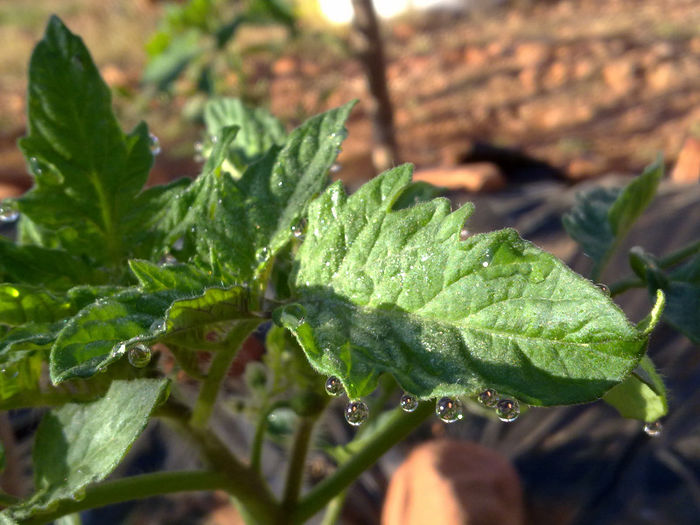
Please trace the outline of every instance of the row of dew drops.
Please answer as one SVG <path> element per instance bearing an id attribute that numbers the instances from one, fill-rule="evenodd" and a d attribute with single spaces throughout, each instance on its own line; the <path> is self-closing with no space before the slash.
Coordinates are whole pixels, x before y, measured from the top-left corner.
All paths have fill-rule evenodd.
<path id="1" fill-rule="evenodd" d="M 508 398 L 501 398 L 494 389 L 486 389 L 477 396 L 479 402 L 489 408 L 495 408 L 498 418 L 504 422 L 511 422 L 516 420 L 520 413 L 519 401 Z M 437 416 L 445 423 L 452 423 L 463 419 L 463 403 L 457 398 L 443 397 L 437 400 L 435 410 Z M 359 426 L 367 420 L 369 415 L 369 408 L 365 402 L 359 400 L 350 401 L 346 406 L 344 413 L 346 421 L 353 426 Z M 334 376 L 330 376 L 325 383 L 325 391 L 332 396 L 341 396 L 344 392 L 341 380 Z M 418 397 L 405 392 L 400 399 L 400 406 L 402 410 L 409 413 L 415 411 L 419 403 Z"/>
<path id="2" fill-rule="evenodd" d="M 504 422 L 513 422 L 520 416 L 520 406 L 517 400 L 500 396 L 496 390 L 488 388 L 477 395 L 477 399 L 479 403 L 488 408 L 495 409 L 498 419 Z M 444 423 L 452 423 L 463 419 L 463 403 L 457 398 L 443 397 L 436 401 L 435 413 Z M 364 423 L 369 417 L 369 408 L 365 402 L 357 400 L 351 401 L 346 405 L 344 413 L 346 421 L 353 426 L 358 426 Z M 344 391 L 341 380 L 334 376 L 330 376 L 325 383 L 325 389 L 328 394 L 335 397 L 342 395 Z M 418 397 L 404 392 L 399 403 L 402 410 L 409 413 L 415 411 L 419 403 Z M 660 435 L 663 427 L 660 421 L 644 423 L 643 430 L 649 437 L 656 437 Z"/>
<path id="3" fill-rule="evenodd" d="M 0 202 L 0 223 L 11 223 L 17 220 L 20 214 L 15 204 L 9 200 L 4 202 Z M 151 133 L 149 136 L 149 146 L 151 154 L 155 156 L 161 153 L 162 149 L 158 137 Z M 37 158 L 35 157 L 30 157 L 29 160 L 30 170 L 35 176 L 43 174 L 43 170 Z"/>

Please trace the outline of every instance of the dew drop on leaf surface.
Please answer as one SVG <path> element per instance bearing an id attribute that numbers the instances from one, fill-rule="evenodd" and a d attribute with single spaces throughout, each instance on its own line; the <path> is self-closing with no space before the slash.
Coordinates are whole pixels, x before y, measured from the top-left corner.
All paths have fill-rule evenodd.
<path id="1" fill-rule="evenodd" d="M 509 399 L 502 399 L 497 402 L 496 407 L 496 412 L 499 419 L 504 422 L 510 422 L 514 421 L 519 417 L 520 411 L 519 404 L 517 400 Z"/>
<path id="2" fill-rule="evenodd" d="M 404 393 L 401 398 L 400 402 L 400 406 L 402 410 L 409 413 L 415 411 L 418 406 L 418 399 L 414 396 L 408 393 Z"/>
<path id="3" fill-rule="evenodd" d="M 10 223 L 16 221 L 19 216 L 19 212 L 13 204 L 7 203 L 0 203 L 0 222 L 6 223 Z"/>
<path id="4" fill-rule="evenodd" d="M 157 136 L 151 133 L 149 135 L 149 145 L 151 153 L 155 156 L 161 153 L 161 149 L 160 142 Z"/>
<path id="5" fill-rule="evenodd" d="M 443 397 L 436 402 L 436 414 L 444 423 L 450 423 L 458 421 L 463 418 L 462 404 L 459 399 L 447 397 Z"/>
<path id="6" fill-rule="evenodd" d="M 499 399 L 497 392 L 493 389 L 487 389 L 478 394 L 478 401 L 483 405 L 490 408 L 495 407 Z"/>
<path id="7" fill-rule="evenodd" d="M 151 351 L 149 347 L 141 343 L 139 343 L 129 348 L 128 353 L 128 360 L 131 365 L 137 368 L 142 368 L 148 365 L 151 359 Z"/>
<path id="8" fill-rule="evenodd" d="M 358 426 L 364 423 L 367 419 L 369 415 L 369 409 L 366 403 L 359 401 L 352 401 L 345 407 L 345 418 L 348 423 L 353 426 Z"/>
<path id="9" fill-rule="evenodd" d="M 336 376 L 332 376 L 327 379 L 325 385 L 325 389 L 328 394 L 332 396 L 338 396 L 342 394 L 344 389 L 340 380 Z"/>
<path id="10" fill-rule="evenodd" d="M 657 437 L 661 434 L 663 427 L 662 423 L 659 420 L 654 422 L 649 422 L 645 423 L 643 429 L 646 434 L 651 437 Z"/>

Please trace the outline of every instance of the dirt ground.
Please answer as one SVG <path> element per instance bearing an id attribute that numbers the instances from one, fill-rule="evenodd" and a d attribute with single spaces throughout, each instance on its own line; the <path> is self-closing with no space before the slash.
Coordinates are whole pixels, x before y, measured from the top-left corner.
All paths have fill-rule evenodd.
<path id="1" fill-rule="evenodd" d="M 484 8 L 460 15 L 413 15 L 385 23 L 389 83 L 394 104 L 401 159 L 423 167 L 456 164 L 474 141 L 519 148 L 554 165 L 574 180 L 611 172 L 636 173 L 661 151 L 672 165 L 686 136 L 700 133 L 700 11 L 695 0 L 564 0 L 518 3 L 516 7 Z M 31 184 L 14 142 L 24 129 L 24 97 L 26 70 L 31 47 L 40 36 L 48 14 L 54 11 L 84 38 L 108 82 L 116 89 L 115 104 L 126 128 L 144 117 L 166 146 L 154 172 L 156 180 L 198 172 L 192 160 L 197 133 L 179 115 L 185 100 L 181 97 L 147 103 L 139 99 L 139 76 L 146 58 L 142 45 L 155 28 L 163 7 L 152 1 L 91 3 L 85 0 L 36 0 L 30 4 L 0 0 L 0 40 L 5 48 L 0 63 L 0 183 L 12 193 Z M 340 158 L 343 169 L 340 176 L 350 182 L 372 176 L 369 153 L 371 134 L 366 115 L 367 91 L 360 66 L 345 49 L 342 30 L 331 37 L 310 30 L 273 61 L 256 55 L 247 66 L 253 80 L 266 93 L 271 110 L 291 125 L 312 114 L 355 98 L 361 100 L 349 123 L 350 134 Z M 236 75 L 229 75 L 227 91 L 237 93 Z"/>

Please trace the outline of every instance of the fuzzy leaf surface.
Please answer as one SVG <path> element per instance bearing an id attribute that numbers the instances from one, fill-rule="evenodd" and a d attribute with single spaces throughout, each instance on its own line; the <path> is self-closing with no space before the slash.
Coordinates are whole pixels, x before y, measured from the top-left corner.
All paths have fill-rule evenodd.
<path id="1" fill-rule="evenodd" d="M 139 379 L 130 381 L 120 380 L 113 381 L 105 397 L 90 403 L 68 404 L 45 415 L 36 434 L 33 458 L 35 467 L 35 493 L 28 501 L 3 511 L 4 516 L 20 521 L 49 509 L 52 503 L 63 500 L 78 498 L 88 485 L 102 480 L 112 472 L 144 429 L 154 408 L 167 395 L 168 381 L 164 379 Z"/>
<path id="2" fill-rule="evenodd" d="M 273 147 L 257 162 L 248 167 L 239 179 L 234 179 L 223 167 L 229 149 L 237 137 L 238 127 L 224 127 L 205 165 L 203 174 L 177 199 L 179 212 L 172 216 L 172 240 L 183 236 L 186 249 L 194 250 L 193 261 L 223 278 L 228 284 L 247 282 L 265 269 L 268 261 L 292 239 L 292 227 L 296 225 L 304 214 L 310 200 L 326 186 L 328 179 L 328 170 L 337 156 L 337 151 L 346 134 L 344 124 L 351 109 L 352 103 L 311 118 L 291 133 L 282 148 Z"/>
<path id="3" fill-rule="evenodd" d="M 619 242 L 623 239 L 636 220 L 648 206 L 655 194 L 664 171 L 662 161 L 658 160 L 646 168 L 643 173 L 622 188 L 614 188 L 594 187 L 577 195 L 576 203 L 573 209 L 563 217 L 563 224 L 570 236 L 579 243 L 583 250 L 595 263 L 591 274 L 598 276 Z"/>
<path id="4" fill-rule="evenodd" d="M 500 230 L 459 241 L 460 231 L 473 208 L 471 204 L 451 213 L 449 200 L 440 199 L 392 212 L 393 205 L 410 182 L 412 167 L 401 166 L 373 179 L 348 198 L 339 184 L 335 184 L 311 204 L 306 238 L 297 255 L 297 269 L 294 281 L 300 304 L 283 307 L 274 314 L 277 320 L 293 331 L 314 367 L 321 373 L 340 377 L 351 399 L 367 395 L 375 388 L 379 374 L 390 372 L 405 390 L 425 399 L 445 395 L 472 395 L 489 386 L 533 405 L 567 404 L 595 400 L 633 370 L 645 350 L 646 337 L 628 322 L 617 306 L 592 283 L 571 271 L 562 262 L 520 238 L 514 230 Z"/>
<path id="5" fill-rule="evenodd" d="M 51 350 L 50 367 L 51 378 L 54 383 L 77 377 L 89 377 L 125 356 L 126 347 L 137 342 L 148 344 L 211 324 L 227 321 L 254 319 L 259 324 L 258 319 L 247 311 L 248 290 L 241 287 L 224 287 L 208 275 L 186 265 L 160 266 L 144 261 L 131 261 L 132 270 L 142 285 L 127 289 L 112 297 L 100 300 L 84 308 L 63 328 Z M 156 321 L 165 323 L 165 330 L 154 331 L 152 327 Z"/>
<path id="6" fill-rule="evenodd" d="M 76 255 L 85 255 L 99 265 L 120 266 L 130 255 L 130 248 L 138 245 L 144 250 L 143 221 L 134 220 L 135 207 L 150 209 L 155 203 L 141 192 L 153 162 L 148 129 L 142 122 L 128 135 L 122 131 L 112 111 L 110 90 L 101 78 L 98 71 L 81 39 L 69 31 L 57 17 L 51 17 L 43 39 L 36 47 L 30 61 L 28 104 L 28 134 L 19 143 L 35 179 L 35 186 L 17 201 L 24 218 L 32 223 L 33 239 L 54 248 L 64 248 Z"/>

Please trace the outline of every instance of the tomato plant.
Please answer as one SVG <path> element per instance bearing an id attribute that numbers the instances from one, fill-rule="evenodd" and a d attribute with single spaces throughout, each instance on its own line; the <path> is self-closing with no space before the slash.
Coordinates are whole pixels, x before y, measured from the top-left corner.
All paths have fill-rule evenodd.
<path id="1" fill-rule="evenodd" d="M 461 419 L 463 403 L 480 402 L 503 421 L 514 421 L 524 406 L 549 406 L 606 400 L 625 416 L 652 423 L 667 412 L 664 386 L 646 354 L 649 334 L 666 309 L 666 319 L 697 342 L 697 310 L 687 305 L 698 297 L 698 242 L 662 259 L 636 248 L 630 255 L 633 274 L 605 290 L 508 229 L 469 236 L 464 227 L 474 209 L 471 203 L 453 211 L 450 202 L 411 182 L 412 166 L 404 165 L 385 171 L 349 196 L 328 174 L 346 133 L 344 125 L 353 103 L 313 117 L 289 133 L 271 114 L 233 100 L 211 100 L 205 113 L 210 140 L 200 177 L 144 188 L 157 146 L 144 123 L 124 134 L 111 109 L 111 96 L 81 40 L 53 17 L 30 62 L 27 134 L 19 143 L 34 178 L 34 187 L 19 199 L 3 202 L 0 219 L 17 222 L 17 240 L 0 239 L 0 367 L 0 409 L 50 407 L 34 437 L 34 494 L 23 502 L 2 494 L 0 523 L 42 523 L 92 507 L 179 491 L 220 489 L 230 494 L 249 523 L 303 523 L 325 507 L 388 450 L 434 413 L 449 423 Z M 566 228 L 595 260 L 596 280 L 616 245 L 652 198 L 663 171 L 659 161 L 624 188 L 588 192 L 565 219 Z M 235 456 L 209 427 L 222 383 L 242 343 L 262 325 L 268 328 L 262 362 L 249 362 L 245 372 L 248 394 L 243 403 L 256 428 L 247 460 Z M 151 473 L 106 481 L 152 417 L 167 421 L 198 448 L 202 470 Z M 348 396 L 345 418 L 359 429 L 353 441 L 330 449 L 339 468 L 303 494 L 304 465 L 315 425 L 338 394 Z M 274 495 L 260 471 L 263 442 L 270 436 L 271 415 L 282 409 L 294 415 L 285 489 Z M 648 317 L 633 325 L 609 296 L 646 285 L 654 302 Z M 384 414 L 372 394 L 380 385 L 383 392 L 403 391 L 399 406 Z M 179 371 L 200 384 L 197 399 L 189 399 L 174 378 Z M 213 356 L 206 373 L 200 367 L 198 351 Z M 160 366 L 167 355 L 176 365 Z"/>

